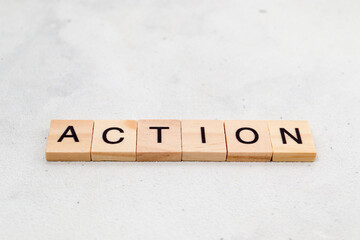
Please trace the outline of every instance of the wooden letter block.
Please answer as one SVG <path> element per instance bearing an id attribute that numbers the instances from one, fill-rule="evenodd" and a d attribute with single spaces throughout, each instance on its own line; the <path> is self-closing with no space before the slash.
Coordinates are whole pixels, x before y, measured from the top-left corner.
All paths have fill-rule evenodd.
<path id="1" fill-rule="evenodd" d="M 181 129 L 179 120 L 138 120 L 137 149 L 137 161 L 181 161 Z"/>
<path id="2" fill-rule="evenodd" d="M 217 120 L 181 120 L 182 144 L 182 161 L 226 161 L 226 146 L 225 139 L 224 126 L 223 121 Z"/>
<path id="3" fill-rule="evenodd" d="M 281 120 L 277 121 L 270 121 L 268 122 L 273 151 L 273 161 L 314 161 L 316 157 L 316 151 L 313 140 L 309 125 L 307 121 L 284 121 Z"/>
<path id="4" fill-rule="evenodd" d="M 93 161 L 136 161 L 136 142 L 137 122 L 134 120 L 96 120 L 94 124 L 94 128 L 93 139 L 92 144 L 91 155 Z"/>
<path id="5" fill-rule="evenodd" d="M 263 121 L 255 120 L 251 121 L 245 120 L 226 120 L 225 123 L 225 127 L 227 147 L 227 161 L 240 161 L 245 162 L 266 161 L 270 161 L 272 156 L 272 150 L 270 138 L 267 121 Z"/>
<path id="6" fill-rule="evenodd" d="M 48 139 L 47 138 L 46 157 L 47 161 L 91 161 L 90 153 L 93 129 L 93 120 L 52 120 L 51 122 Z"/>

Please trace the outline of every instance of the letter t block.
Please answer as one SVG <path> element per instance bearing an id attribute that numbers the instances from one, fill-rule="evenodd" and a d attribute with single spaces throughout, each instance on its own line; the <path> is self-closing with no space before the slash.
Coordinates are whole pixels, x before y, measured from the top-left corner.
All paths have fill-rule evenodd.
<path id="1" fill-rule="evenodd" d="M 179 120 L 138 120 L 137 147 L 137 161 L 181 161 L 181 126 Z"/>

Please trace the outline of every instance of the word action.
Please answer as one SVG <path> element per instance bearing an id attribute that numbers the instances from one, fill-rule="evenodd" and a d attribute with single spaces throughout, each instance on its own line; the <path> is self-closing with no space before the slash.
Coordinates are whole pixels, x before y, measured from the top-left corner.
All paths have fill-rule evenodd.
<path id="1" fill-rule="evenodd" d="M 46 161 L 244 161 L 306 161 L 314 161 L 316 157 L 316 151 L 309 125 L 307 121 L 296 121 L 274 120 L 268 121 L 254 120 L 198 120 L 97 120 L 52 120 L 46 147 Z"/>

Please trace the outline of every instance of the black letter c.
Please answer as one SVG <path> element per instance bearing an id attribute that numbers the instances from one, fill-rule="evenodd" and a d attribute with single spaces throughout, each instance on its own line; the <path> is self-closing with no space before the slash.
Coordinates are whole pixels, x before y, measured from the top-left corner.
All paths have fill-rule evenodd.
<path id="1" fill-rule="evenodd" d="M 116 144 L 122 142 L 124 138 L 122 137 L 120 137 L 118 141 L 109 141 L 107 138 L 107 133 L 112 130 L 117 130 L 121 133 L 125 133 L 124 132 L 121 128 L 116 127 L 112 127 L 107 129 L 103 132 L 103 136 L 102 137 L 104 141 L 105 142 L 109 144 Z"/>

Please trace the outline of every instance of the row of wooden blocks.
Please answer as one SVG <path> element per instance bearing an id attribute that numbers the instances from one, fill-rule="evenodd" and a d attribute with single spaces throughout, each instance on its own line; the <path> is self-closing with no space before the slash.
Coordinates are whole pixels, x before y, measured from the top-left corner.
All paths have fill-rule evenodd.
<path id="1" fill-rule="evenodd" d="M 143 120 L 137 121 L 133 120 L 52 120 L 46 147 L 46 160 L 51 161 L 188 161 L 315 161 L 316 152 L 308 121 L 296 121 L 274 120 L 270 121 L 252 120 Z"/>

